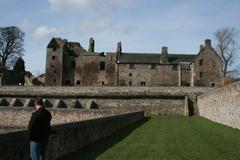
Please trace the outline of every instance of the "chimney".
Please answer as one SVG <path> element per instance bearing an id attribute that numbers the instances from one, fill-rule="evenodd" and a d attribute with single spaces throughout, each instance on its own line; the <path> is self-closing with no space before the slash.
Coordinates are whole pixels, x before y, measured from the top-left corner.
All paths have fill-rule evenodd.
<path id="1" fill-rule="evenodd" d="M 211 47 L 211 40 L 210 39 L 206 39 L 205 42 L 205 46 Z"/>
<path id="2" fill-rule="evenodd" d="M 204 48 L 204 46 L 202 45 L 200 45 L 200 50 L 201 52 Z"/>
<path id="3" fill-rule="evenodd" d="M 165 64 L 168 63 L 169 63 L 168 60 L 168 48 L 166 47 L 162 47 L 161 60 L 161 62 Z"/>
<path id="4" fill-rule="evenodd" d="M 89 45 L 88 52 L 93 53 L 94 52 L 95 42 L 93 38 L 91 37 L 89 40 Z"/>
<path id="5" fill-rule="evenodd" d="M 122 46 L 121 42 L 118 42 L 117 47 L 117 53 L 120 53 L 121 55 L 122 51 Z"/>

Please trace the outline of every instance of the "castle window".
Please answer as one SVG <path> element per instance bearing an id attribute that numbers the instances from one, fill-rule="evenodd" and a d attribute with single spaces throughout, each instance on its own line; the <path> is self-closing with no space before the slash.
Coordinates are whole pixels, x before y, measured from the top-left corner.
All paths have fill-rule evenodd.
<path id="1" fill-rule="evenodd" d="M 54 73 L 56 73 L 56 70 L 54 70 Z"/>
<path id="2" fill-rule="evenodd" d="M 54 79 L 53 81 L 55 84 L 56 80 L 56 79 Z"/>
<path id="3" fill-rule="evenodd" d="M 146 86 L 146 82 L 143 81 L 139 84 L 142 86 Z"/>
<path id="4" fill-rule="evenodd" d="M 77 80 L 76 84 L 79 85 L 81 85 L 81 81 L 79 80 Z"/>
<path id="5" fill-rule="evenodd" d="M 177 70 L 178 66 L 177 64 L 173 64 L 172 68 L 173 70 Z"/>
<path id="6" fill-rule="evenodd" d="M 65 85 L 70 85 L 70 80 L 66 80 L 65 83 Z"/>
<path id="7" fill-rule="evenodd" d="M 51 68 L 55 67 L 53 66 L 55 65 L 51 65 Z"/>
<path id="8" fill-rule="evenodd" d="M 211 87 L 215 87 L 216 86 L 214 82 L 210 83 Z"/>
<path id="9" fill-rule="evenodd" d="M 129 86 L 132 86 L 132 81 L 129 81 Z"/>
<path id="10" fill-rule="evenodd" d="M 202 66 L 203 64 L 203 59 L 199 60 L 199 66 Z"/>
<path id="11" fill-rule="evenodd" d="M 102 81 L 102 85 L 105 85 L 104 81 Z"/>
<path id="12" fill-rule="evenodd" d="M 76 68 L 76 64 L 75 61 L 72 61 L 71 64 L 71 68 L 74 70 Z"/>
<path id="13" fill-rule="evenodd" d="M 135 69 L 134 64 L 129 64 L 129 69 Z"/>
<path id="14" fill-rule="evenodd" d="M 150 69 L 152 70 L 156 69 L 156 64 L 151 64 Z"/>
<path id="15" fill-rule="evenodd" d="M 200 72 L 199 77 L 202 78 L 203 76 L 203 72 Z"/>
<path id="16" fill-rule="evenodd" d="M 101 61 L 100 64 L 100 70 L 105 70 L 105 62 Z"/>
<path id="17" fill-rule="evenodd" d="M 133 76 L 132 75 L 132 73 L 129 73 L 129 77 Z"/>
<path id="18" fill-rule="evenodd" d="M 52 56 L 52 60 L 56 59 L 55 58 L 55 56 Z"/>

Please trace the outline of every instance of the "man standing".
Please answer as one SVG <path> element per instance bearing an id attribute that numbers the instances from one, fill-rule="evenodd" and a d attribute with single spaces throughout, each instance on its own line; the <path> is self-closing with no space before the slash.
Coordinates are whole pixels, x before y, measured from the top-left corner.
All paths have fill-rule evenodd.
<path id="1" fill-rule="evenodd" d="M 34 106 L 35 104 L 36 111 L 32 113 L 31 119 L 28 126 L 29 135 L 30 145 L 30 155 L 32 160 L 46 160 L 46 155 L 48 139 L 50 134 L 50 122 L 52 117 L 50 112 L 44 108 L 46 107 L 43 106 L 43 100 L 39 97 L 35 99 Z"/>

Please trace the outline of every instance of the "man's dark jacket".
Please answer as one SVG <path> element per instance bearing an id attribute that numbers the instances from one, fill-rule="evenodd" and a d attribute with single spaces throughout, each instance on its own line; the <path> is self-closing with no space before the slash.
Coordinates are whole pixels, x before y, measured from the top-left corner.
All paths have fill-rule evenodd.
<path id="1" fill-rule="evenodd" d="M 50 122 L 52 117 L 50 112 L 48 111 L 43 107 L 42 107 L 35 111 L 36 112 L 32 113 L 31 120 L 30 120 L 28 128 L 29 132 L 29 139 L 30 141 L 34 141 L 40 143 L 47 143 L 50 133 Z"/>

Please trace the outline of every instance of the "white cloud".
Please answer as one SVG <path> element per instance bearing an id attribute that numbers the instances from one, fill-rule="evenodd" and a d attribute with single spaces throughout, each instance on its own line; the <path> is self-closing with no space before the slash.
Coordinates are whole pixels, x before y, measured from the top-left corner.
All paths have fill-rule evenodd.
<path id="1" fill-rule="evenodd" d="M 50 27 L 45 26 L 41 26 L 37 28 L 33 34 L 33 36 L 34 38 L 39 40 L 40 39 L 50 36 L 52 36 L 60 34 L 63 30 L 64 29 L 59 29 L 52 27 L 48 28 Z"/>
<path id="2" fill-rule="evenodd" d="M 110 20 L 106 19 L 98 18 L 94 18 L 92 19 L 86 19 L 82 21 L 81 20 L 80 27 L 80 31 L 83 32 L 87 32 L 91 33 L 93 32 L 97 33 L 103 31 L 107 29 L 112 25 Z"/>
<path id="3" fill-rule="evenodd" d="M 134 0 L 48 0 L 51 6 L 54 10 L 63 11 L 71 9 L 92 9 L 95 11 L 107 11 L 115 9 L 115 8 L 124 7 L 130 6 Z"/>

